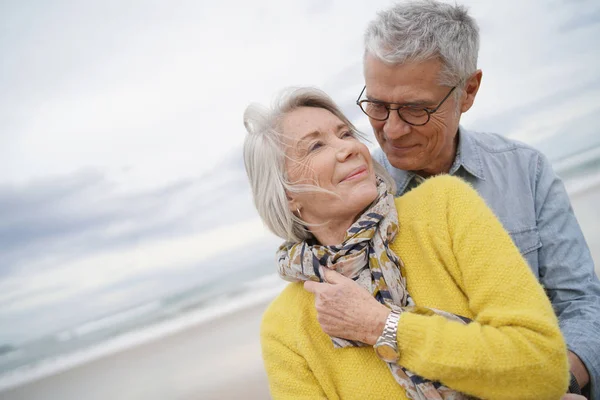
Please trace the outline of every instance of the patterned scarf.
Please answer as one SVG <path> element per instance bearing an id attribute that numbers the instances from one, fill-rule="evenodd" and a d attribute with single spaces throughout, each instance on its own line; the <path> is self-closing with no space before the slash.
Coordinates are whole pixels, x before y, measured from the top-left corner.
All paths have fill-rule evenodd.
<path id="1" fill-rule="evenodd" d="M 320 266 L 332 269 L 353 280 L 371 293 L 378 301 L 394 310 L 401 312 L 405 310 L 427 315 L 437 314 L 462 323 L 469 323 L 468 319 L 443 311 L 420 307 L 413 307 L 414 303 L 406 290 L 406 281 L 401 272 L 404 266 L 401 260 L 389 247 L 399 230 L 398 220 L 393 195 L 387 192 L 387 188 L 384 182 L 378 179 L 378 197 L 351 227 L 347 230 L 343 243 L 337 246 L 324 246 L 306 241 L 298 243 L 285 242 L 277 251 L 278 271 L 283 279 L 293 282 L 310 280 L 324 282 L 319 271 Z M 404 388 L 409 399 L 418 400 L 463 400 L 472 398 L 444 386 L 440 383 L 428 380 L 414 374 L 395 363 L 387 363 L 390 370 L 396 381 Z M 366 344 L 332 336 L 334 347 L 366 346 Z"/>

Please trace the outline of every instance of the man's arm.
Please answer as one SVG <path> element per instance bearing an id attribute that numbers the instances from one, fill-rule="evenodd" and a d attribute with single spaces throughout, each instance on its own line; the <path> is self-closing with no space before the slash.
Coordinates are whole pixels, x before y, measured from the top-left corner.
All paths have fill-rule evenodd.
<path id="1" fill-rule="evenodd" d="M 582 387 L 589 383 L 591 399 L 600 400 L 600 282 L 594 271 L 594 265 L 591 255 L 573 211 L 567 194 L 563 184 L 553 171 L 548 160 L 540 154 L 537 165 L 535 196 L 537 222 L 542 246 L 538 253 L 540 282 L 544 285 L 557 315 L 570 352 L 571 370 Z"/>

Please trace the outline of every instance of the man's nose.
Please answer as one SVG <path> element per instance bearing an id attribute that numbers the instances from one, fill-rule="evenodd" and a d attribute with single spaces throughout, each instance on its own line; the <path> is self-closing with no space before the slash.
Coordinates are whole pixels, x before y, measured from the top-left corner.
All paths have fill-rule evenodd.
<path id="1" fill-rule="evenodd" d="M 383 132 L 387 140 L 396 140 L 409 133 L 411 129 L 411 126 L 400 118 L 397 110 L 390 110 L 390 114 L 388 118 L 385 122 L 383 128 Z"/>

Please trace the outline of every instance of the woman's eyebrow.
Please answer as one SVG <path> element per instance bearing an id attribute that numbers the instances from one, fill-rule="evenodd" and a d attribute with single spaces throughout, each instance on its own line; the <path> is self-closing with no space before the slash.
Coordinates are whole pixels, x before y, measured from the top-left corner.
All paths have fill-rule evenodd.
<path id="1" fill-rule="evenodd" d="M 338 124 L 336 128 L 336 132 L 338 132 L 345 129 L 349 129 L 347 125 L 348 124 L 343 123 L 339 123 L 341 124 Z"/>
<path id="2" fill-rule="evenodd" d="M 315 130 L 307 133 L 300 138 L 297 143 L 300 143 L 321 135 L 321 133 L 319 130 Z M 335 127 L 335 131 L 338 132 L 344 129 L 348 129 L 348 125 L 344 123 L 340 123 Z"/>
<path id="3" fill-rule="evenodd" d="M 298 143 L 300 143 L 307 140 L 318 136 L 321 135 L 320 131 L 316 130 L 303 135 L 297 142 Z"/>

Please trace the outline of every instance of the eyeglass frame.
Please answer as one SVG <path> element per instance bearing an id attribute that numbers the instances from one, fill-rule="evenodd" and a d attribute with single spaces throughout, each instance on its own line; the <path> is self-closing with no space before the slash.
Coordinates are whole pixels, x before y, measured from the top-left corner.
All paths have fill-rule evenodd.
<path id="1" fill-rule="evenodd" d="M 366 84 L 363 88 L 356 101 L 356 103 L 364 114 L 373 119 L 379 121 L 385 121 L 389 119 L 390 113 L 393 110 L 397 111 L 399 118 L 406 123 L 412 126 L 421 126 L 425 125 L 430 121 L 431 115 L 438 111 L 443 104 L 447 100 L 457 87 L 457 86 L 452 87 L 448 93 L 435 108 L 431 109 L 424 107 L 423 108 L 406 105 L 395 108 L 391 108 L 391 104 L 399 104 L 397 103 L 386 103 L 386 102 L 367 100 L 369 99 L 360 100 L 361 96 L 362 96 L 366 89 Z M 427 119 L 424 123 L 420 124 L 415 124 L 405 120 L 399 111 L 404 108 L 411 108 L 425 111 L 427 115 Z M 374 118 L 368 115 L 360 104 L 366 102 L 373 103 L 381 105 L 385 107 L 387 111 L 387 115 L 384 119 L 380 119 Z"/>

